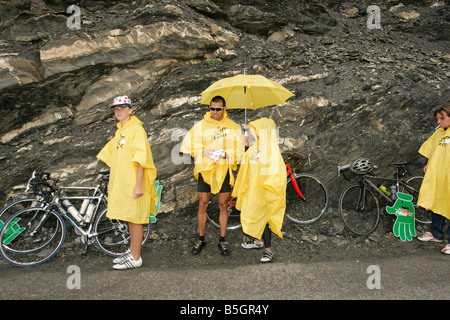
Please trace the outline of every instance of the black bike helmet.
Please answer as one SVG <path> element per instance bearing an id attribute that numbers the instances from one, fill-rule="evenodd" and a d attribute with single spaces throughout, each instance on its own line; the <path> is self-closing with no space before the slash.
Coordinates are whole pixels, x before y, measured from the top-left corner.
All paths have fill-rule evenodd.
<path id="1" fill-rule="evenodd" d="M 357 174 L 366 174 L 372 171 L 374 168 L 373 164 L 371 163 L 369 159 L 365 158 L 359 158 L 353 162 L 350 168 L 351 171 Z"/>

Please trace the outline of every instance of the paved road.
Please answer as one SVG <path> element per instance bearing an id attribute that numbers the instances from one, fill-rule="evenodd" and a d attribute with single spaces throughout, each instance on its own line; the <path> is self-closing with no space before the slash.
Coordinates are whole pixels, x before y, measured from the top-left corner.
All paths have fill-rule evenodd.
<path id="1" fill-rule="evenodd" d="M 428 251 L 424 254 L 372 260 L 346 260 L 329 262 L 301 263 L 288 263 L 278 262 L 266 265 L 259 264 L 239 266 L 231 269 L 223 263 L 194 267 L 160 267 L 157 261 L 146 261 L 144 267 L 135 270 L 119 271 L 112 270 L 110 261 L 106 258 L 94 262 L 90 259 L 64 260 L 53 260 L 41 266 L 32 268 L 18 268 L 10 266 L 3 261 L 0 262 L 0 299 L 121 299 L 164 299 L 199 300 L 212 299 L 255 300 L 280 299 L 284 300 L 321 299 L 441 299 L 448 300 L 450 296 L 450 257 L 434 251 Z M 178 306 L 170 311 L 178 313 L 183 306 Z M 76 265 L 79 269 L 71 270 L 70 265 Z M 198 300 L 196 305 L 202 304 Z"/>

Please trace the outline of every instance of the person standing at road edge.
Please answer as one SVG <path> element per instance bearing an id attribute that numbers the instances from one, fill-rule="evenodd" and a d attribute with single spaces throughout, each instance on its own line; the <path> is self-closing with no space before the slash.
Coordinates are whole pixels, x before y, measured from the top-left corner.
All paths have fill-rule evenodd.
<path id="1" fill-rule="evenodd" d="M 130 235 L 130 248 L 120 257 L 113 260 L 113 268 L 119 270 L 135 268 L 142 266 L 141 248 L 143 239 L 143 225 L 149 223 L 150 213 L 156 214 L 155 203 L 158 199 L 155 184 L 157 171 L 154 164 L 150 147 L 146 133 L 140 120 L 132 114 L 132 106 L 131 101 L 126 95 L 115 98 L 110 108 L 114 110 L 114 114 L 118 121 L 115 135 L 102 149 L 96 157 L 102 161 L 110 167 L 110 176 L 108 190 L 108 207 L 106 216 L 111 219 L 116 219 L 128 222 Z"/>
<path id="2" fill-rule="evenodd" d="M 446 222 L 448 224 L 447 229 L 447 234 L 449 237 L 447 245 L 442 249 L 442 253 L 450 255 L 450 157 L 450 104 L 439 106 L 434 112 L 434 116 L 436 117 L 439 127 L 430 138 L 425 141 L 419 150 L 420 154 L 428 158 L 427 164 L 424 168 L 425 175 L 420 191 L 417 205 L 432 211 L 432 221 L 430 231 L 417 238 L 421 241 L 425 241 L 442 242 L 446 236 L 444 230 Z"/>
<path id="3" fill-rule="evenodd" d="M 217 194 L 220 214 L 219 216 L 220 232 L 218 247 L 222 255 L 229 255 L 229 250 L 225 238 L 227 229 L 228 219 L 228 202 L 234 181 L 233 171 L 237 169 L 237 165 L 243 155 L 243 139 L 240 126 L 227 117 L 226 103 L 223 97 L 219 96 L 214 96 L 210 103 L 210 111 L 205 114 L 203 119 L 195 124 L 189 131 L 184 138 L 180 150 L 181 153 L 189 154 L 193 157 L 195 162 L 194 171 L 195 178 L 198 182 L 197 193 L 199 201 L 199 205 L 197 214 L 199 239 L 192 250 L 192 254 L 199 254 L 202 249 L 206 244 L 205 237 L 205 230 L 207 219 L 207 209 L 210 199 L 211 194 Z"/>
<path id="4" fill-rule="evenodd" d="M 278 146 L 278 137 L 275 122 L 267 118 L 263 118 L 250 122 L 248 126 L 255 141 L 245 153 L 245 158 L 239 169 L 232 195 L 237 198 L 236 209 L 241 211 L 241 223 L 244 234 L 251 236 L 255 239 L 241 245 L 246 249 L 257 249 L 265 247 L 260 262 L 271 262 L 273 257 L 271 246 L 271 237 L 272 231 L 282 239 L 282 229 L 286 206 L 286 192 L 287 180 L 286 167 Z"/>

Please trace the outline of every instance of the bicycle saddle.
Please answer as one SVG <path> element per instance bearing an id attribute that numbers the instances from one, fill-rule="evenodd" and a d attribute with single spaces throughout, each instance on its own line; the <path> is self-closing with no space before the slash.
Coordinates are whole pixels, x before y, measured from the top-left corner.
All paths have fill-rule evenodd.
<path id="1" fill-rule="evenodd" d="M 409 163 L 406 161 L 399 161 L 401 162 L 397 162 L 389 163 L 388 166 L 401 167 L 406 165 Z"/>

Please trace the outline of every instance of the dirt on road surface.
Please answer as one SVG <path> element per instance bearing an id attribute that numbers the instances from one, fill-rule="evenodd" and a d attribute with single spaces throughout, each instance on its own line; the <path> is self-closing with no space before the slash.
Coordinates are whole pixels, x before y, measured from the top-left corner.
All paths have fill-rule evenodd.
<path id="1" fill-rule="evenodd" d="M 0 299 L 159 299 L 249 299 L 254 296 L 267 299 L 266 288 L 258 288 L 257 274 L 263 275 L 269 270 L 287 275 L 283 279 L 292 282 L 293 287 L 278 291 L 269 297 L 274 299 L 319 298 L 356 299 L 367 298 L 366 280 L 371 275 L 366 273 L 366 264 L 358 273 L 359 285 L 365 289 L 363 295 L 358 295 L 352 288 L 348 295 L 339 288 L 333 295 L 324 287 L 322 292 L 317 291 L 303 292 L 293 285 L 304 281 L 322 286 L 320 277 L 334 273 L 342 277 L 340 281 L 348 281 L 339 268 L 346 268 L 346 262 L 350 261 L 357 265 L 360 260 L 375 265 L 384 260 L 396 264 L 395 260 L 423 258 L 430 257 L 437 260 L 445 268 L 450 258 L 439 251 L 446 245 L 442 243 L 423 243 L 415 239 L 403 243 L 391 233 L 393 219 L 389 216 L 383 216 L 380 225 L 374 233 L 367 237 L 355 236 L 346 231 L 338 215 L 331 210 L 316 223 L 304 226 L 285 221 L 283 228 L 284 239 L 280 239 L 274 235 L 272 246 L 275 256 L 269 267 L 259 262 L 262 250 L 245 250 L 241 246 L 244 237 L 240 229 L 229 231 L 227 237 L 231 251 L 230 256 L 221 256 L 217 244 L 220 230 L 208 223 L 206 231 L 207 245 L 199 255 L 193 255 L 191 251 L 197 237 L 196 203 L 182 211 L 159 214 L 152 228 L 152 236 L 142 253 L 144 262 L 141 269 L 122 271 L 112 270 L 112 259 L 91 246 L 87 254 L 83 255 L 83 246 L 71 230 L 62 249 L 49 261 L 40 266 L 29 268 L 16 268 L 0 260 Z M 68 267 L 76 265 L 81 267 L 82 290 L 69 290 L 73 270 Z M 416 225 L 417 235 L 428 230 L 429 226 Z M 206 278 L 212 281 L 212 294 L 204 287 Z M 315 267 L 327 269 L 326 274 L 313 274 Z M 242 291 L 243 282 L 247 288 L 256 288 L 254 292 Z M 420 272 L 415 282 L 419 288 L 422 280 Z M 434 280 L 424 281 L 423 286 L 430 286 Z M 148 289 L 148 284 L 158 288 L 156 292 Z M 290 290 L 297 295 L 282 295 Z M 227 296 L 220 296 L 221 291 L 228 292 Z M 232 278 L 241 281 L 233 285 Z M 407 268 L 414 268 L 414 262 Z M 382 295 L 373 297 L 384 299 Z M 300 274 L 291 275 L 294 271 Z"/>

